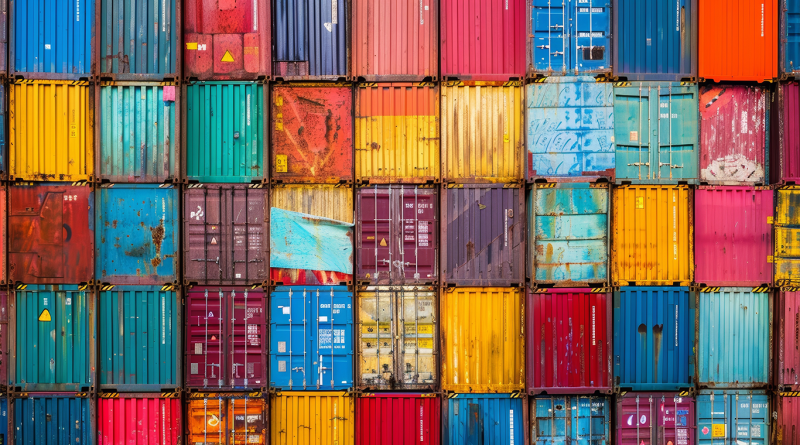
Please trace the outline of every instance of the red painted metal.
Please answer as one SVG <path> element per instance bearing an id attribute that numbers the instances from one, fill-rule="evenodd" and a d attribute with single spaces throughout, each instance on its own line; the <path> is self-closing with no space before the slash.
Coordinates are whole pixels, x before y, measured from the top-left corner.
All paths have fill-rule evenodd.
<path id="1" fill-rule="evenodd" d="M 791 396 L 784 396 L 778 395 L 776 398 L 776 405 L 775 410 L 778 414 L 776 425 L 777 429 L 776 440 L 776 445 L 800 445 L 800 398 L 794 394 Z"/>
<path id="2" fill-rule="evenodd" d="M 800 391 L 800 292 L 794 291 L 781 291 L 775 320 L 778 342 L 777 360 L 775 360 L 777 385 L 781 390 Z"/>
<path id="3" fill-rule="evenodd" d="M 332 271 L 303 270 L 293 269 L 270 268 L 270 278 L 272 285 L 307 285 L 311 286 L 318 285 L 352 285 L 353 275 Z"/>
<path id="4" fill-rule="evenodd" d="M 126 445 L 130 444 L 145 445 L 177 445 L 181 443 L 182 437 L 182 425 L 181 402 L 180 398 L 159 398 L 159 394 L 120 394 L 118 398 L 102 398 L 97 402 L 98 410 L 98 445 Z"/>
<path id="5" fill-rule="evenodd" d="M 440 445 L 441 417 L 441 399 L 435 394 L 389 393 L 371 393 L 358 397 L 356 404 L 356 445 L 403 445 L 407 444 L 434 445 Z"/>
<path id="6" fill-rule="evenodd" d="M 6 240 L 7 224 L 7 192 L 5 188 L 0 188 L 0 284 L 5 284 L 7 281 L 7 273 L 6 264 L 7 266 L 6 250 L 7 238 Z M 0 309 L 4 316 L 5 310 L 5 306 Z"/>
<path id="7" fill-rule="evenodd" d="M 616 445 L 694 445 L 696 434 L 695 400 L 691 397 L 685 397 L 673 392 L 632 392 L 617 398 L 617 416 Z"/>
<path id="8" fill-rule="evenodd" d="M 527 381 L 529 394 L 591 394 L 597 392 L 612 393 L 612 322 L 611 293 L 594 293 L 590 288 L 551 288 L 531 291 L 528 295 L 527 314 Z"/>
<path id="9" fill-rule="evenodd" d="M 791 82 L 777 85 L 771 100 L 770 121 L 770 183 L 777 184 L 800 184 L 800 127 L 797 123 L 800 119 L 800 84 L 796 82 Z"/>

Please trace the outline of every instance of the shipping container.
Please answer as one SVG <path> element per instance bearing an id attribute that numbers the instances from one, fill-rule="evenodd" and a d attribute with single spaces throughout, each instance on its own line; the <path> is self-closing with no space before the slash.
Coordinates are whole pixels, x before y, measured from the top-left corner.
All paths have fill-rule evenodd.
<path id="1" fill-rule="evenodd" d="M 614 189 L 613 196 L 611 264 L 613 284 L 619 286 L 665 285 L 688 286 L 693 280 L 694 275 L 693 240 L 693 209 L 689 204 L 693 199 L 693 191 L 686 185 L 672 186 L 622 186 Z"/>
<path id="2" fill-rule="evenodd" d="M 686 396 L 672 392 L 630 393 L 617 399 L 616 428 L 617 445 L 639 445 L 643 443 L 649 445 L 695 445 L 696 430 L 695 401 L 693 397 Z"/>
<path id="3" fill-rule="evenodd" d="M 359 83 L 356 88 L 355 123 L 355 164 L 356 184 L 394 183 L 434 183 L 440 181 L 440 96 L 438 83 Z"/>
<path id="4" fill-rule="evenodd" d="M 609 283 L 609 207 L 610 195 L 608 183 L 537 183 L 529 195 L 527 204 L 529 234 L 533 239 L 528 241 L 528 276 L 533 283 L 566 287 L 585 287 Z"/>
<path id="5" fill-rule="evenodd" d="M 439 382 L 439 352 L 438 341 L 439 323 L 437 289 L 433 286 L 370 286 L 356 292 L 358 313 L 357 326 L 358 341 L 356 374 L 358 387 L 365 390 L 418 390 L 437 391 Z"/>
<path id="6" fill-rule="evenodd" d="M 696 80 L 697 75 L 698 7 L 698 0 L 613 0 L 612 33 L 613 37 L 612 58 L 613 73 L 615 77 L 630 80 L 663 80 L 667 81 Z"/>
<path id="7" fill-rule="evenodd" d="M 179 179 L 180 155 L 180 131 L 177 119 L 180 115 L 179 98 L 177 94 L 180 89 L 173 83 L 152 84 L 128 82 L 102 82 L 99 89 L 100 126 L 101 130 L 99 156 L 96 162 L 99 179 L 112 182 L 148 182 L 152 183 L 165 182 Z"/>
<path id="8" fill-rule="evenodd" d="M 437 81 L 439 72 L 439 0 L 401 0 L 394 2 L 387 2 L 379 0 L 354 0 L 352 15 L 352 74 L 358 81 Z"/>
<path id="9" fill-rule="evenodd" d="M 15 184 L 9 188 L 8 227 L 8 247 L 9 281 L 33 284 L 87 283 L 93 279 L 94 261 L 94 193 L 87 184 L 53 183 L 47 185 L 29 182 Z"/>
<path id="10" fill-rule="evenodd" d="M 31 394 L 23 393 L 24 398 L 16 398 L 11 400 L 9 414 L 11 420 L 9 424 L 14 427 L 13 437 L 10 443 L 17 445 L 93 445 L 96 440 L 97 425 L 94 415 L 95 403 L 84 395 L 51 393 L 39 394 Z"/>
<path id="11" fill-rule="evenodd" d="M 775 292 L 776 304 L 776 310 L 774 316 L 774 334 L 777 342 L 776 355 L 774 362 L 775 382 L 779 391 L 800 391 L 800 289 L 787 287 Z"/>
<path id="12" fill-rule="evenodd" d="M 8 62 L 9 40 L 9 33 L 8 28 L 10 25 L 8 18 L 8 0 L 3 0 L 0 4 L 0 74 L 8 74 Z M 2 423 L 1 419 L 0 423 Z"/>
<path id="13" fill-rule="evenodd" d="M 110 391 L 167 391 L 180 389 L 182 380 L 182 304 L 178 293 L 170 287 L 146 286 L 104 286 L 99 295 L 99 315 L 98 330 L 100 339 L 98 360 L 100 388 Z"/>
<path id="14" fill-rule="evenodd" d="M 500 183 L 521 182 L 524 176 L 523 167 L 524 136 L 522 129 L 524 117 L 523 90 L 521 82 L 455 82 L 444 82 L 441 90 L 442 150 L 442 182 L 483 182 Z M 443 0 L 446 4 L 455 0 Z M 490 0 L 494 4 L 498 0 Z"/>
<path id="15" fill-rule="evenodd" d="M 183 434 L 182 425 L 183 419 L 179 392 L 160 394 L 149 394 L 145 393 L 133 394 L 101 393 L 97 402 L 98 406 L 97 422 L 98 426 L 98 445 L 179 445 L 183 443 L 182 438 Z"/>
<path id="16" fill-rule="evenodd" d="M 777 416 L 774 428 L 775 445 L 797 445 L 800 441 L 800 393 L 794 392 L 784 392 L 776 394 L 773 403 L 773 411 L 777 411 Z"/>
<path id="17" fill-rule="evenodd" d="M 344 392 L 312 392 L 290 391 L 276 393 L 271 397 L 270 422 L 270 444 L 275 445 L 350 445 L 354 444 L 355 428 L 355 408 L 354 398 L 351 394 Z"/>
<path id="18" fill-rule="evenodd" d="M 438 190 L 432 187 L 397 185 L 377 186 L 358 188 L 356 195 L 356 207 L 358 218 L 356 225 L 357 277 L 359 281 L 374 284 L 413 284 L 434 283 L 438 281 L 439 224 L 438 219 Z"/>
<path id="19" fill-rule="evenodd" d="M 774 253 L 775 271 L 775 284 L 779 286 L 795 285 L 800 283 L 800 211 L 800 187 L 794 186 L 777 190 L 777 200 L 775 225 L 775 249 Z"/>
<path id="20" fill-rule="evenodd" d="M 774 93 L 769 95 L 769 114 L 768 179 L 771 184 L 791 184 L 800 183 L 800 128 L 796 123 L 800 118 L 800 84 L 795 82 L 777 84 L 774 89 Z"/>
<path id="21" fill-rule="evenodd" d="M 614 292 L 614 374 L 616 387 L 636 391 L 674 391 L 693 388 L 696 380 L 695 375 L 695 321 L 696 305 L 694 293 L 686 287 L 623 287 Z"/>
<path id="22" fill-rule="evenodd" d="M 615 170 L 615 179 L 617 183 L 668 184 L 683 183 L 695 184 L 698 179 L 699 106 L 697 85 L 662 82 L 636 82 L 614 87 L 614 139 L 616 143 Z"/>
<path id="23" fill-rule="evenodd" d="M 187 431 L 184 443 L 189 444 L 220 445 L 267 445 L 268 413 L 268 408 L 266 400 L 263 394 L 259 392 L 252 393 L 190 393 L 186 405 Z"/>
<path id="24" fill-rule="evenodd" d="M 730 390 L 700 390 L 696 397 L 698 445 L 730 444 L 766 445 L 771 442 L 771 418 L 773 413 L 770 407 L 770 398 L 765 391 Z"/>
<path id="25" fill-rule="evenodd" d="M 11 180 L 55 181 L 92 181 L 94 176 L 94 89 L 86 81 L 36 81 L 17 79 L 10 86 L 9 100 L 10 108 L 9 128 L 10 132 L 9 155 Z"/>
<path id="26" fill-rule="evenodd" d="M 516 393 L 509 394 L 449 394 L 447 400 L 443 401 L 442 426 L 442 445 L 482 444 L 489 445 L 512 445 L 524 443 L 525 432 L 526 402 Z"/>
<path id="27" fill-rule="evenodd" d="M 180 240 L 179 189 L 175 185 L 131 184 L 105 184 L 97 190 L 96 251 L 96 264 L 95 277 L 99 282 L 114 284 L 159 285 L 167 283 L 177 283 L 179 276 L 179 244 Z"/>
<path id="28" fill-rule="evenodd" d="M 746 288 L 729 287 L 725 288 L 705 288 L 698 295 L 697 348 L 697 377 L 699 388 L 765 388 L 770 384 L 772 352 L 772 320 L 773 304 L 771 296 L 764 288 Z"/>
<path id="29" fill-rule="evenodd" d="M 267 305 L 265 292 L 259 288 L 237 287 L 193 287 L 185 291 L 186 317 L 186 340 L 185 361 L 186 371 L 185 386 L 204 390 L 241 389 L 262 389 L 267 387 L 267 345 L 268 341 L 267 322 Z"/>
<path id="30" fill-rule="evenodd" d="M 356 443 L 360 445 L 405 445 L 415 443 L 423 445 L 440 445 L 441 413 L 441 400 L 437 394 L 391 393 L 366 393 L 359 396 L 356 401 Z"/>
<path id="31" fill-rule="evenodd" d="M 31 285 L 15 290 L 15 295 L 8 304 L 11 321 L 9 342 L 12 364 L 8 385 L 19 391 L 89 391 L 95 386 L 96 356 L 95 348 L 96 330 L 95 300 L 91 291 L 86 291 L 75 285 L 50 286 L 46 285 Z"/>
<path id="32" fill-rule="evenodd" d="M 715 84 L 701 86 L 700 93 L 700 181 L 705 183 L 734 185 L 747 184 L 766 184 L 765 167 L 767 125 L 766 118 L 767 93 L 764 88 L 752 86 Z"/>
<path id="33" fill-rule="evenodd" d="M 0 285 L 8 283 L 7 266 L 7 249 L 6 249 L 8 242 L 7 235 L 8 229 L 7 225 L 8 221 L 8 211 L 9 207 L 7 205 L 8 191 L 6 187 L 0 187 Z M 0 323 L 4 317 L 5 307 L 0 307 Z M 0 378 L 0 382 L 5 381 Z"/>
<path id="34" fill-rule="evenodd" d="M 278 84 L 272 88 L 272 182 L 301 183 L 353 183 L 353 94 L 352 87 L 347 84 L 300 83 L 296 84 Z"/>
<path id="35" fill-rule="evenodd" d="M 442 291 L 441 310 L 441 358 L 442 390 L 465 393 L 503 393 L 525 390 L 525 298 L 521 289 L 492 287 L 480 288 L 459 287 Z"/>
<path id="36" fill-rule="evenodd" d="M 8 156 L 7 152 L 8 144 L 8 127 L 7 123 L 9 119 L 8 110 L 7 87 L 4 83 L 0 85 L 0 178 L 5 178 L 8 173 Z M 1 9 L 0 12 L 0 38 L 2 38 L 2 29 L 5 24 L 1 21 L 4 14 Z M 0 41 L 0 66 L 3 62 L 2 58 L 3 44 Z M 0 1 L 0 8 L 2 7 L 2 1 Z M 0 70 L 0 74 L 2 74 L 2 70 Z"/>
<path id="37" fill-rule="evenodd" d="M 348 390 L 353 387 L 353 293 L 345 286 L 276 286 L 270 295 L 270 387 L 288 391 L 317 391 Z"/>
<path id="38" fill-rule="evenodd" d="M 237 284 L 261 284 L 267 280 L 269 252 L 267 235 L 269 228 L 267 208 L 267 191 L 259 185 L 190 185 L 184 190 L 183 203 L 183 241 L 184 281 L 213 285 Z"/>
<path id="39" fill-rule="evenodd" d="M 475 184 L 448 184 L 448 188 L 443 191 L 442 201 L 444 226 L 442 230 L 442 275 L 445 285 L 470 286 L 525 286 L 525 189 L 504 184 L 479 185 Z"/>
<path id="40" fill-rule="evenodd" d="M 531 394 L 558 394 L 603 393 L 610 394 L 613 388 L 612 377 L 612 320 L 611 295 L 602 289 L 552 288 L 530 289 L 527 295 L 526 315 L 527 343 L 527 391 Z"/>
<path id="41" fill-rule="evenodd" d="M 773 272 L 772 256 L 773 252 L 772 222 L 775 210 L 773 203 L 774 191 L 765 187 L 737 187 L 701 186 L 695 192 L 694 210 L 695 214 L 695 282 L 707 286 L 768 286 L 772 284 Z"/>
<path id="42" fill-rule="evenodd" d="M 782 80 L 788 78 L 796 78 L 800 72 L 800 28 L 797 27 L 797 23 L 800 22 L 800 4 L 793 0 L 780 0 L 779 9 L 780 17 L 778 21 L 779 26 L 778 31 L 779 53 L 778 61 L 780 70 L 779 71 Z"/>
<path id="43" fill-rule="evenodd" d="M 350 1 L 346 0 L 272 0 L 273 27 L 272 40 L 275 53 L 273 59 L 273 76 L 279 80 L 305 80 L 309 79 L 328 80 L 347 80 L 350 67 L 349 41 L 350 35 Z"/>
<path id="44" fill-rule="evenodd" d="M 553 77 L 545 79 L 543 83 L 533 83 L 526 86 L 527 101 L 526 106 L 526 152 L 527 177 L 529 181 L 542 177 L 557 177 L 561 181 L 586 181 L 607 178 L 613 181 L 615 168 L 614 119 L 613 87 L 611 83 L 597 83 L 592 77 Z"/>
<path id="45" fill-rule="evenodd" d="M 552 445 L 566 443 L 609 445 L 611 441 L 611 402 L 609 398 L 604 396 L 541 396 L 530 399 L 529 417 L 530 427 L 530 444 Z"/>
<path id="46" fill-rule="evenodd" d="M 13 434 L 9 435 L 9 411 L 8 400 L 5 396 L 0 399 L 0 440 L 3 444 L 7 444 L 11 443 Z M 11 426 L 12 432 L 13 433 L 13 426 Z"/>
<path id="47" fill-rule="evenodd" d="M 236 183 L 262 182 L 265 176 L 267 161 L 264 145 L 265 113 L 264 85 L 259 82 L 196 82 L 187 84 L 184 96 L 186 105 L 184 120 L 187 133 L 186 150 L 186 176 L 190 181 L 209 182 Z"/>
<path id="48" fill-rule="evenodd" d="M 9 339 L 10 335 L 9 326 L 8 303 L 9 291 L 0 291 L 0 381 L 0 387 L 7 387 L 9 380 L 9 370 L 11 361 L 10 356 L 10 346 Z M 3 434 L 3 423 L 2 414 L 5 410 L 4 407 L 0 411 L 0 435 Z M 0 402 L 5 402 L 5 398 L 0 397 Z"/>

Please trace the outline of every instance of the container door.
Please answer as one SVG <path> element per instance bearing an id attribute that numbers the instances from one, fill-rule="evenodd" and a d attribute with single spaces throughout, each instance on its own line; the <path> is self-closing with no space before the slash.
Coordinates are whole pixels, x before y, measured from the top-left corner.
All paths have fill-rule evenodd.
<path id="1" fill-rule="evenodd" d="M 656 89 L 658 109 L 653 111 L 651 116 L 658 116 L 659 125 L 657 134 L 651 142 L 651 147 L 657 147 L 658 151 L 651 160 L 652 172 L 658 171 L 657 177 L 650 179 L 671 180 L 697 178 L 698 158 L 698 100 L 696 87 L 669 86 L 665 87 L 660 87 Z M 656 96 L 652 96 L 652 104 L 656 105 Z"/>
<path id="2" fill-rule="evenodd" d="M 187 381 L 187 385 L 193 387 L 220 387 L 224 386 L 223 373 L 226 361 L 224 355 L 224 344 L 225 338 L 223 294 L 221 290 L 217 292 L 206 289 L 203 293 L 189 293 L 187 304 L 187 358 L 189 370 Z"/>
<path id="3" fill-rule="evenodd" d="M 568 58 L 572 55 L 568 48 L 569 40 L 566 34 L 565 23 L 570 23 L 567 15 L 569 8 L 567 1 L 555 2 L 548 0 L 533 0 L 533 6 L 530 10 L 532 15 L 531 20 L 532 26 L 531 33 L 533 37 L 533 51 L 534 69 L 538 71 L 565 73 L 569 70 L 570 63 Z M 568 0 L 572 2 L 578 0 Z"/>
<path id="4" fill-rule="evenodd" d="M 732 416 L 730 411 L 731 407 L 728 397 L 721 391 L 716 391 L 709 394 L 700 394 L 697 398 L 697 429 L 699 437 L 698 441 L 699 445 L 730 445 L 729 439 L 733 436 L 729 429 Z"/>
<path id="5" fill-rule="evenodd" d="M 538 445 L 565 445 L 571 443 L 568 433 L 570 420 L 569 419 L 572 415 L 570 407 L 566 405 L 568 400 L 565 396 L 559 397 L 535 398 L 535 423 L 532 427 L 534 438 L 534 442 Z"/>
<path id="6" fill-rule="evenodd" d="M 393 214 L 391 201 L 392 189 L 373 187 L 359 191 L 358 196 L 361 225 L 359 236 L 360 251 L 358 256 L 360 264 L 358 273 L 365 278 L 377 282 L 384 278 L 388 283 L 392 268 L 391 264 L 392 240 Z"/>
<path id="7" fill-rule="evenodd" d="M 227 413 L 229 437 L 228 442 L 229 445 L 236 445 L 265 444 L 265 438 L 266 424 L 264 416 L 265 410 L 265 401 L 262 399 L 256 399 L 244 398 L 242 399 L 232 399 L 228 400 L 228 408 Z"/>
<path id="8" fill-rule="evenodd" d="M 266 319 L 263 293 L 250 294 L 247 288 L 239 292 L 232 290 L 229 299 L 229 321 L 229 365 L 229 386 L 239 388 L 256 387 L 267 387 L 266 371 L 263 356 L 264 349 L 262 345 L 262 339 L 268 335 L 264 330 Z"/>
<path id="9" fill-rule="evenodd" d="M 205 189 L 194 193 L 189 192 L 185 193 L 185 201 L 184 220 L 187 221 L 185 234 L 187 255 L 186 278 L 190 280 L 217 281 L 227 277 L 227 273 L 223 275 L 223 267 L 227 268 L 222 255 L 223 247 L 228 247 L 224 242 L 222 223 L 222 199 L 223 189 Z"/>
<path id="10" fill-rule="evenodd" d="M 639 84 L 635 86 L 615 88 L 614 106 L 616 154 L 616 177 L 620 178 L 644 180 L 655 176 L 657 169 L 651 169 L 650 153 L 651 135 L 650 123 L 657 117 L 657 108 L 654 110 L 650 103 L 651 91 L 650 87 Z"/>
<path id="11" fill-rule="evenodd" d="M 397 304 L 397 315 L 398 325 L 396 329 L 400 336 L 397 346 L 402 355 L 402 359 L 397 362 L 398 368 L 396 372 L 396 376 L 402 376 L 403 382 L 403 387 L 411 389 L 416 386 L 434 386 L 438 380 L 437 365 L 437 328 L 435 292 L 425 291 L 420 291 L 416 290 L 403 290 L 398 293 Z"/>
<path id="12" fill-rule="evenodd" d="M 610 438 L 608 427 L 610 423 L 609 416 L 609 412 L 610 408 L 608 399 L 604 397 L 587 397 L 573 396 L 571 402 L 572 408 L 571 443 L 579 445 L 603 445 L 607 443 Z"/>
<path id="13" fill-rule="evenodd" d="M 305 0 L 276 0 L 274 4 L 274 19 L 273 42 L 275 42 L 275 61 L 285 61 L 296 62 L 309 60 L 310 56 L 306 37 L 309 33 L 307 19 L 309 12 Z"/>
<path id="14" fill-rule="evenodd" d="M 791 73 L 800 70 L 800 0 L 785 0 L 785 17 L 784 15 L 785 24 L 782 28 L 786 28 L 786 35 L 780 37 L 787 40 L 784 44 L 785 58 L 785 62 L 784 72 Z"/>
<path id="15" fill-rule="evenodd" d="M 793 187 L 785 189 L 778 190 L 775 230 L 775 278 L 777 286 L 783 286 L 800 283 L 800 213 L 795 210 L 800 207 L 800 188 Z"/>
<path id="16" fill-rule="evenodd" d="M 205 398 L 201 400 L 195 399 L 189 401 L 187 417 L 188 419 L 188 442 L 192 444 L 217 445 L 226 445 L 225 430 L 225 416 L 227 413 L 225 401 L 221 398 Z"/>
<path id="17" fill-rule="evenodd" d="M 430 281 L 436 277 L 437 251 L 438 240 L 436 230 L 436 196 L 428 194 L 418 194 L 418 187 L 412 190 L 404 190 L 400 198 L 399 209 L 403 218 L 399 221 L 398 233 L 394 236 L 402 246 L 397 273 L 401 277 L 416 281 Z"/>
<path id="18" fill-rule="evenodd" d="M 618 430 L 617 432 L 619 445 L 665 445 L 667 442 L 656 442 L 655 434 L 656 425 L 654 417 L 654 402 L 652 396 L 647 395 L 637 396 L 634 397 L 622 398 L 618 406 L 617 417 Z"/>
<path id="19" fill-rule="evenodd" d="M 765 445 L 769 443 L 769 423 L 771 416 L 768 396 L 764 394 L 750 394 L 741 392 L 730 396 L 732 418 L 729 426 L 731 439 L 737 444 L 760 445 Z"/>
<path id="20" fill-rule="evenodd" d="M 608 0 L 570 0 L 570 33 L 571 38 L 570 51 L 570 60 L 571 68 L 577 72 L 596 72 L 610 68 L 608 47 L 610 42 L 611 11 Z"/>
<path id="21" fill-rule="evenodd" d="M 309 312 L 310 300 L 310 291 L 289 287 L 287 291 L 274 291 L 270 297 L 271 338 L 270 343 L 270 386 L 285 389 L 307 389 L 314 384 L 312 373 L 310 366 L 311 346 L 306 333 L 310 333 L 313 320 L 313 314 Z"/>
<path id="22" fill-rule="evenodd" d="M 659 401 L 658 418 L 658 444 L 669 444 L 670 442 L 676 445 L 694 445 L 695 430 L 694 425 L 695 419 L 694 406 L 694 402 L 691 398 L 687 397 L 686 398 L 675 395 L 671 397 L 663 395 Z"/>
<path id="23" fill-rule="evenodd" d="M 352 310 L 352 294 L 340 291 L 334 291 L 335 287 L 317 288 L 311 297 L 315 333 L 311 332 L 312 348 L 314 354 L 311 365 L 313 378 L 318 390 L 329 390 L 348 389 L 353 386 L 352 375 L 352 329 L 353 325 Z"/>
<path id="24" fill-rule="evenodd" d="M 360 293 L 358 299 L 360 319 L 359 323 L 360 327 L 361 363 L 360 385 L 370 386 L 393 387 L 399 383 L 394 357 L 396 332 L 394 320 L 395 302 L 397 295 L 395 291 L 378 289 L 373 292 Z"/>

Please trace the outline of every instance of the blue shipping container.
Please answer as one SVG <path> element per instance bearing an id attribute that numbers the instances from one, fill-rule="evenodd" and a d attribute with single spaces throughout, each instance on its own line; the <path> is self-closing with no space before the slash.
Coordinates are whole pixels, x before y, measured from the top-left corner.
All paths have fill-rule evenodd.
<path id="1" fill-rule="evenodd" d="M 92 422 L 93 414 L 91 399 L 68 396 L 48 395 L 32 395 L 27 398 L 14 399 L 12 403 L 15 430 L 14 437 L 16 445 L 93 445 L 95 436 L 95 426 Z"/>
<path id="2" fill-rule="evenodd" d="M 781 57 L 780 61 L 781 67 L 780 73 L 792 76 L 800 74 L 800 0 L 781 0 L 782 14 L 779 41 L 781 44 Z"/>
<path id="3" fill-rule="evenodd" d="M 606 445 L 610 443 L 611 425 L 610 417 L 611 409 L 611 403 L 609 398 L 604 396 L 541 396 L 530 400 L 531 435 L 530 444 L 545 445 L 550 445 L 574 443 L 579 444 Z"/>
<path id="4" fill-rule="evenodd" d="M 455 394 L 450 398 L 443 405 L 442 445 L 520 445 L 524 443 L 524 436 L 525 420 L 523 416 L 523 400 L 517 394 Z"/>
<path id="5" fill-rule="evenodd" d="M 353 294 L 344 286 L 277 286 L 270 296 L 270 387 L 286 390 L 345 390 L 353 387 Z"/>
<path id="6" fill-rule="evenodd" d="M 275 49 L 273 75 L 286 80 L 299 78 L 336 79 L 347 75 L 348 69 L 347 47 L 348 49 L 347 22 L 349 5 L 347 0 L 273 0 L 273 44 Z"/>
<path id="7" fill-rule="evenodd" d="M 615 385 L 619 388 L 625 388 L 635 391 L 676 391 L 694 386 L 694 375 L 695 299 L 688 287 L 623 287 L 614 293 L 614 367 Z"/>
<path id="8" fill-rule="evenodd" d="M 697 432 L 699 445 L 723 445 L 732 444 L 767 445 L 770 440 L 770 423 L 771 413 L 769 396 L 763 391 L 727 390 L 701 390 L 696 397 L 697 415 Z M 784 438 L 789 439 L 787 443 L 796 443 L 790 438 Z"/>
<path id="9" fill-rule="evenodd" d="M 0 443 L 4 445 L 10 443 L 8 432 L 8 399 L 4 397 L 0 399 Z"/>
<path id="10" fill-rule="evenodd" d="M 97 195 L 98 202 L 96 241 L 96 279 L 104 283 L 149 285 L 171 283 L 177 280 L 178 247 L 180 238 L 179 201 L 179 190 L 173 185 L 113 184 L 99 189 Z"/>

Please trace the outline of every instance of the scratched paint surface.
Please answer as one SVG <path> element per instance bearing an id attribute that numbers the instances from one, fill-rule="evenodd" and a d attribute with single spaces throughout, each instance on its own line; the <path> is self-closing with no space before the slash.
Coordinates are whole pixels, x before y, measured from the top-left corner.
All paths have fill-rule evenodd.
<path id="1" fill-rule="evenodd" d="M 353 224 L 296 212 L 289 211 L 272 207 L 270 214 L 270 266 L 275 268 L 316 270 L 337 272 L 353 275 L 353 251 L 352 232 Z"/>
<path id="2" fill-rule="evenodd" d="M 800 283 L 800 242 L 798 242 L 800 233 L 800 187 L 794 187 L 776 190 L 777 200 L 775 228 L 775 279 L 777 285 L 783 285 Z"/>
<path id="3" fill-rule="evenodd" d="M 328 391 L 307 392 L 293 391 L 281 391 L 272 397 L 270 402 L 270 431 L 271 437 L 270 444 L 277 445 L 342 445 L 355 443 L 354 433 L 356 424 L 355 411 L 355 397 L 343 391 L 332 392 Z"/>
<path id="4" fill-rule="evenodd" d="M 91 398 L 85 397 L 81 398 L 68 395 L 61 396 L 49 394 L 44 396 L 34 395 L 30 397 L 18 399 L 14 404 L 16 414 L 12 424 L 15 428 L 13 440 L 15 444 L 24 445 L 60 445 L 66 443 L 72 444 L 91 445 L 95 443 L 94 409 Z"/>
<path id="5" fill-rule="evenodd" d="M 775 317 L 773 322 L 777 325 L 775 332 L 776 336 L 775 341 L 777 345 L 776 356 L 774 360 L 778 362 L 776 380 L 779 387 L 795 390 L 800 389 L 800 336 L 794 335 L 800 332 L 800 291 L 776 291 Z M 795 415 L 800 421 L 800 399 L 794 398 Z"/>
<path id="6" fill-rule="evenodd" d="M 188 442 L 194 444 L 203 443 L 207 444 L 252 445 L 266 445 L 267 415 L 267 401 L 262 397 L 251 397 L 246 394 L 232 396 L 204 393 L 196 393 L 186 404 L 187 430 Z"/>
<path id="7" fill-rule="evenodd" d="M 525 424 L 523 403 L 526 403 L 523 398 L 513 397 L 508 394 L 458 394 L 451 398 L 443 399 L 443 412 L 442 445 L 480 444 L 503 445 L 516 445 L 524 443 L 525 429 Z"/>
<path id="8" fill-rule="evenodd" d="M 183 418 L 180 398 L 161 398 L 158 393 L 132 396 L 125 394 L 119 394 L 120 398 L 102 398 L 97 401 L 97 413 L 98 439 L 100 444 L 117 444 L 122 443 L 148 445 L 176 445 L 180 443 L 183 432 Z"/>
<path id="9" fill-rule="evenodd" d="M 642 440 L 647 440 L 657 434 L 660 442 L 684 445 L 695 444 L 696 429 L 695 404 L 694 398 L 676 393 L 653 392 L 655 393 L 629 393 L 617 399 L 617 445 L 639 445 Z M 656 443 L 653 439 L 648 443 Z"/>
<path id="10" fill-rule="evenodd" d="M 538 427 L 533 429 L 531 443 L 558 443 L 562 438 L 567 438 L 567 443 L 573 442 L 578 443 L 584 442 L 600 444 L 610 442 L 611 430 L 611 403 L 609 397 L 605 396 L 540 396 L 530 400 L 531 419 L 535 421 Z"/>

